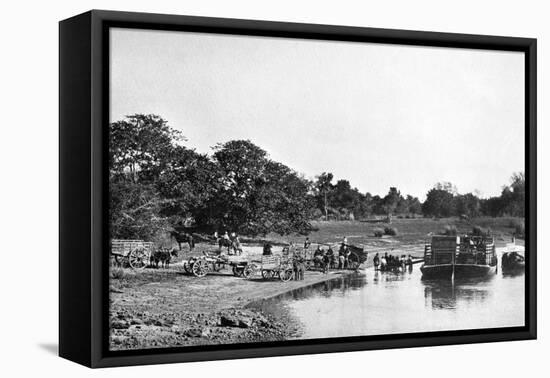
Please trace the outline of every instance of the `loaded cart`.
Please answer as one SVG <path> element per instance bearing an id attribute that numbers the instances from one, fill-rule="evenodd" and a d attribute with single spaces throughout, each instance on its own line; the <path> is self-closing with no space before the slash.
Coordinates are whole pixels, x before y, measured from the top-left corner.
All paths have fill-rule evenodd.
<path id="1" fill-rule="evenodd" d="M 241 277 L 249 261 L 246 257 L 221 255 L 215 252 L 209 252 L 203 251 L 201 256 L 192 257 L 183 263 L 183 267 L 186 273 L 191 274 L 197 277 L 203 277 L 212 272 L 219 272 L 226 269 L 229 265 L 232 269 L 233 275 Z"/>
<path id="2" fill-rule="evenodd" d="M 114 258 L 118 266 L 126 263 L 133 269 L 142 269 L 146 267 L 150 259 L 151 252 L 153 248 L 153 242 L 146 242 L 142 240 L 133 240 L 113 239 L 111 242 L 111 254 Z"/>
<path id="3" fill-rule="evenodd" d="M 285 256 L 262 256 L 261 260 L 256 261 L 252 261 L 245 266 L 243 273 L 243 277 L 248 278 L 261 274 L 262 278 L 267 279 L 274 278 L 278 278 L 282 281 L 286 282 L 291 280 L 293 276 L 293 261 Z"/>

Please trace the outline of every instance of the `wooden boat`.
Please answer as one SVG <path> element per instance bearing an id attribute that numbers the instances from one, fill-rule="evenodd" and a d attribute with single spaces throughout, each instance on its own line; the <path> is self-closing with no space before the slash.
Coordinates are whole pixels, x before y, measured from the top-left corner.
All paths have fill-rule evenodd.
<path id="1" fill-rule="evenodd" d="M 493 237 L 471 236 L 433 236 L 430 242 L 425 244 L 424 263 L 420 268 L 423 278 L 450 278 L 477 277 L 495 273 L 497 269 L 496 249 Z"/>
<path id="2" fill-rule="evenodd" d="M 501 268 L 503 272 L 511 272 L 523 270 L 525 269 L 524 247 L 513 244 L 508 244 L 505 252 L 501 255 Z"/>

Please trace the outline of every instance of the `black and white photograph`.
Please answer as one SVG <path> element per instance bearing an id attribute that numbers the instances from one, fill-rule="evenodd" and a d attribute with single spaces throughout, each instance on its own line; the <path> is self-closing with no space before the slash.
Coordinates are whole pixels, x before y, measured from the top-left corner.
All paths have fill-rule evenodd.
<path id="1" fill-rule="evenodd" d="M 524 327 L 526 323 L 526 215 L 525 52 L 209 33 L 113 27 L 109 29 L 108 221 L 109 239 L 109 351 L 238 344 Z"/>
<path id="2" fill-rule="evenodd" d="M 1 377 L 27 377 L 180 378 L 279 378 L 283 375 L 322 378 L 397 376 L 432 378 L 515 378 L 543 376 L 550 344 L 550 327 L 544 327 L 550 308 L 548 234 L 550 143 L 548 125 L 550 26 L 544 2 L 401 0 L 386 1 L 270 0 L 93 0 L 44 2 L 34 0 L 2 4 L 2 101 L 1 174 L 2 308 Z"/>

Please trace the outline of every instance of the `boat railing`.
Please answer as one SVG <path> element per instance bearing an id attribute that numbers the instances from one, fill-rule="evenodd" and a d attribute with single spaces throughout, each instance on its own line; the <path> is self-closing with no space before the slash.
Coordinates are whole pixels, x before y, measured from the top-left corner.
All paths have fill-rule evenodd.
<path id="1" fill-rule="evenodd" d="M 473 244 L 468 241 L 465 243 L 458 243 L 454 246 L 450 245 L 433 247 L 430 243 L 425 243 L 424 256 L 425 265 L 459 264 L 492 265 L 496 264 L 496 250 L 494 241 L 491 238 L 488 243 L 484 241 Z"/>
<path id="2" fill-rule="evenodd" d="M 454 257 L 457 253 L 457 247 L 436 248 L 435 251 L 430 244 L 425 244 L 424 260 L 424 264 L 429 265 L 452 264 Z"/>

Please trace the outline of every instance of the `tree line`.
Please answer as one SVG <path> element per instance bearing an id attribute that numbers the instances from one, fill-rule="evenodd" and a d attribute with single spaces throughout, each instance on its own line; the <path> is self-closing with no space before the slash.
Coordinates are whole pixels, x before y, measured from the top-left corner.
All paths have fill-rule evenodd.
<path id="1" fill-rule="evenodd" d="M 416 196 L 404 195 L 393 186 L 384 197 L 361 192 L 346 180 L 333 181 L 333 174 L 325 171 L 311 181 L 287 166 L 271 159 L 266 151 L 247 140 L 233 140 L 215 145 L 212 154 L 202 154 L 185 146 L 186 139 L 181 132 L 170 127 L 166 121 L 157 115 L 134 114 L 109 125 L 109 213 L 112 238 L 134 238 L 150 240 L 160 233 L 179 227 L 192 227 L 198 231 L 207 233 L 224 230 L 232 230 L 244 235 L 263 235 L 274 232 L 284 235 L 292 233 L 308 234 L 312 229 L 311 221 L 317 219 L 359 219 L 376 215 L 403 214 L 431 216 L 448 216 L 465 214 L 469 216 L 486 215 L 496 216 L 508 214 L 522 216 L 524 211 L 524 178 L 522 174 L 514 175 L 511 185 L 504 188 L 501 196 L 482 200 L 473 194 L 459 195 L 450 184 L 439 184 L 428 192 L 426 201 L 422 204 Z"/>

